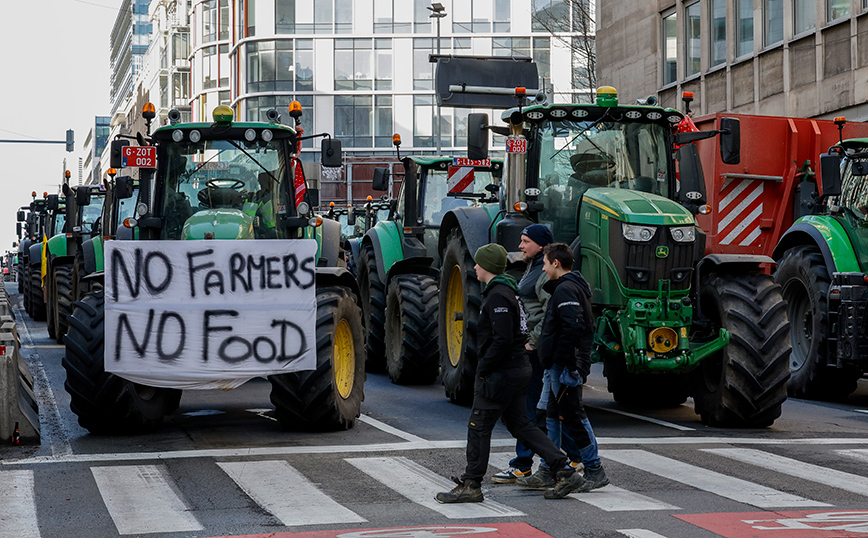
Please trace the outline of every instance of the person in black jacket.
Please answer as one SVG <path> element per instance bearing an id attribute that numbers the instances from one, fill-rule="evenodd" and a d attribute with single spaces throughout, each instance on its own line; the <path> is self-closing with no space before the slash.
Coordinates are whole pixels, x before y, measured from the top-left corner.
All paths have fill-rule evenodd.
<path id="1" fill-rule="evenodd" d="M 570 247 L 563 243 L 553 243 L 545 247 L 543 270 L 550 280 L 543 287 L 550 295 L 539 343 L 539 356 L 543 367 L 548 369 L 552 383 L 547 416 L 560 418 L 564 427 L 577 444 L 585 469 L 584 482 L 575 487 L 565 483 L 559 483 L 551 490 L 546 491 L 545 498 L 562 498 L 572 492 L 585 492 L 607 485 L 609 481 L 601 464 L 596 441 L 582 403 L 582 386 L 589 376 L 594 332 L 594 321 L 590 304 L 591 292 L 590 287 L 580 273 L 572 270 L 574 258 Z"/>
<path id="2" fill-rule="evenodd" d="M 485 284 L 477 327 L 477 349 L 479 357 L 476 372 L 473 403 L 469 422 L 466 452 L 467 465 L 461 478 L 453 478 L 457 486 L 448 492 L 439 492 L 434 499 L 442 503 L 482 502 L 481 482 L 489 464 L 491 433 L 500 417 L 511 434 L 550 463 L 553 474 L 557 470 L 557 481 L 574 491 L 582 484 L 584 478 L 567 465 L 567 456 L 527 417 L 526 391 L 531 375 L 531 367 L 525 352 L 526 332 L 524 317 L 517 298 L 518 288 L 516 279 L 504 273 L 507 263 L 507 252 L 501 245 L 490 244 L 479 248 L 475 256 L 476 264 L 474 268 L 479 281 Z"/>

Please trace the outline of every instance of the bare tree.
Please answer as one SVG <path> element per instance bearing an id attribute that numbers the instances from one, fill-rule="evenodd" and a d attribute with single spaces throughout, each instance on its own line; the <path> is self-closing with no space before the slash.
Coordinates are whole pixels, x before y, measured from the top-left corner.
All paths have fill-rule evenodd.
<path id="1" fill-rule="evenodd" d="M 567 46 L 572 52 L 572 72 L 574 88 L 587 88 L 593 91 L 597 88 L 596 72 L 595 29 L 594 11 L 590 0 L 533 0 L 532 22 L 535 30 L 541 29 L 550 33 L 554 38 Z"/>

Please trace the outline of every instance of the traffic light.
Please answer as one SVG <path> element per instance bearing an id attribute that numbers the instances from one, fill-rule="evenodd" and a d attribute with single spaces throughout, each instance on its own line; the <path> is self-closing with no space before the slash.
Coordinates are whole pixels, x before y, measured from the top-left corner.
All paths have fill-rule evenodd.
<path id="1" fill-rule="evenodd" d="M 74 131 L 70 129 L 66 131 L 66 152 L 74 152 Z"/>

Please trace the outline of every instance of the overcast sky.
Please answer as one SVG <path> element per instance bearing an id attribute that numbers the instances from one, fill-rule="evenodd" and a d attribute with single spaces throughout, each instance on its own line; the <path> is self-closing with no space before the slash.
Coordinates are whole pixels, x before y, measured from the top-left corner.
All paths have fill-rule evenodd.
<path id="1" fill-rule="evenodd" d="M 109 38 L 121 0 L 4 0 L 0 23 L 0 133 L 0 140 L 63 140 L 67 129 L 75 130 L 75 153 L 66 153 L 64 144 L 36 144 L 0 143 L 0 253 L 8 251 L 16 240 L 16 210 L 31 202 L 31 191 L 57 193 L 62 179 L 65 158 L 75 185 L 78 180 L 78 159 L 83 156 L 83 142 L 97 115 L 109 115 Z"/>

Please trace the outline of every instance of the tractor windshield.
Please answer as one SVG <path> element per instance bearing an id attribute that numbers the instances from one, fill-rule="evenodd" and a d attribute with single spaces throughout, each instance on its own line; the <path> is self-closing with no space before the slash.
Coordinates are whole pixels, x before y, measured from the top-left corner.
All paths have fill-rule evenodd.
<path id="1" fill-rule="evenodd" d="M 288 164 L 284 152 L 284 142 L 276 139 L 270 142 L 220 139 L 206 140 L 193 144 L 171 144 L 167 152 L 163 178 L 162 198 L 158 203 L 165 220 L 163 230 L 164 238 L 176 239 L 181 237 L 185 221 L 197 213 L 216 209 L 234 210 L 253 219 L 255 237 L 260 238 L 277 237 L 276 225 L 279 214 L 285 213 L 285 189 L 282 185 Z M 232 215 L 232 210 L 223 213 Z"/>
<path id="2" fill-rule="evenodd" d="M 555 240 L 569 243 L 577 236 L 578 208 L 583 193 L 591 188 L 600 187 L 636 190 L 669 197 L 668 166 L 665 129 L 661 125 L 635 122 L 549 121 L 540 124 L 537 137 L 540 148 L 538 178 L 545 210 L 540 214 L 540 221 L 552 224 Z"/>
<path id="3" fill-rule="evenodd" d="M 82 233 L 85 235 L 92 235 L 98 232 L 98 221 L 102 214 L 103 205 L 105 200 L 105 196 L 93 194 L 90 199 L 90 204 L 82 207 L 81 223 L 82 229 Z"/>
<path id="4" fill-rule="evenodd" d="M 855 156 L 842 160 L 841 169 L 842 179 L 840 196 L 831 198 L 832 202 L 846 210 L 854 216 L 860 219 L 868 219 L 868 176 L 854 174 L 854 163 L 859 163 L 861 169 L 868 170 L 868 154 L 863 149 Z"/>
<path id="5" fill-rule="evenodd" d="M 424 172 L 425 176 L 423 198 L 424 206 L 422 212 L 423 224 L 427 226 L 440 226 L 443 216 L 450 210 L 473 205 L 474 201 L 469 199 L 447 196 L 449 175 L 447 170 L 429 168 Z M 481 169 L 473 169 L 473 175 L 472 186 L 468 187 L 466 192 L 479 193 L 486 193 L 485 186 L 493 183 L 492 172 Z"/>

